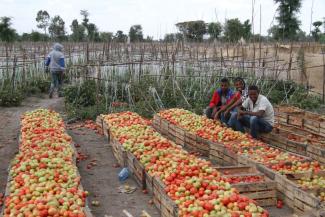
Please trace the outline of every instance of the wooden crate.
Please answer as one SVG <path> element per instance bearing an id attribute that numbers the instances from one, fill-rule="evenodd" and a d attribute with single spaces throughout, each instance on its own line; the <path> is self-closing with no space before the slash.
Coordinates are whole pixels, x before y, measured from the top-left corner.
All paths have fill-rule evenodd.
<path id="1" fill-rule="evenodd" d="M 149 172 L 145 171 L 145 175 L 146 189 L 151 193 L 153 193 L 153 183 L 154 177 L 147 173 Z"/>
<path id="2" fill-rule="evenodd" d="M 289 114 L 288 117 L 288 124 L 293 126 L 302 127 L 303 127 L 304 119 L 302 115 L 293 114 Z"/>
<path id="3" fill-rule="evenodd" d="M 202 138 L 198 136 L 196 136 L 196 141 L 194 147 L 197 151 L 198 152 L 204 156 L 207 157 L 209 156 L 209 141 Z"/>
<path id="4" fill-rule="evenodd" d="M 325 152 L 324 148 L 313 146 L 308 146 L 307 149 L 307 156 L 312 158 L 313 159 L 318 161 L 322 164 L 325 164 Z"/>
<path id="5" fill-rule="evenodd" d="M 133 172 L 135 179 L 139 185 L 142 189 L 146 189 L 146 179 L 144 166 L 141 163 L 137 158 L 134 158 L 133 162 L 134 168 L 134 174 Z"/>
<path id="6" fill-rule="evenodd" d="M 310 192 L 302 190 L 298 188 L 298 189 L 295 190 L 294 197 L 294 209 L 296 213 L 301 214 L 305 214 L 309 213 L 313 210 L 317 210 L 319 207 L 321 203 L 319 199 L 310 193 Z"/>
<path id="7" fill-rule="evenodd" d="M 314 119 L 309 119 L 305 118 L 304 121 L 303 128 L 307 130 L 318 134 L 320 133 L 320 122 Z"/>
<path id="8" fill-rule="evenodd" d="M 153 180 L 153 192 L 152 190 L 153 198 L 153 202 L 158 209 L 161 210 L 161 208 L 162 198 L 165 193 L 164 184 L 163 186 L 161 182 L 158 178 L 154 177 Z"/>
<path id="9" fill-rule="evenodd" d="M 276 182 L 276 186 L 277 190 L 283 194 L 285 200 L 292 202 L 294 202 L 295 194 L 295 192 L 298 187 L 294 182 L 286 178 L 287 177 L 279 174 L 276 174 L 275 177 L 274 181 Z M 288 204 L 289 206 L 293 204 Z M 293 206 L 290 207 L 293 208 Z"/>
<path id="10" fill-rule="evenodd" d="M 103 120 L 101 115 L 100 115 L 96 117 L 96 125 L 100 127 L 101 128 L 103 128 Z"/>
<path id="11" fill-rule="evenodd" d="M 104 121 L 103 122 L 103 126 L 102 130 L 103 128 L 103 133 L 106 138 L 107 138 L 108 142 L 110 141 L 110 132 L 108 124 Z"/>
<path id="12" fill-rule="evenodd" d="M 255 167 L 260 164 L 250 159 L 249 156 L 243 155 L 239 155 L 237 156 L 238 164 L 239 165 L 250 166 Z"/>
<path id="13" fill-rule="evenodd" d="M 161 204 L 161 217 L 178 217 L 178 207 L 174 201 L 165 193 L 164 193 L 162 197 Z"/>
<path id="14" fill-rule="evenodd" d="M 222 151 L 221 148 L 219 148 L 211 147 L 209 153 L 209 159 L 214 163 L 223 166 L 229 166 L 238 165 L 238 155 L 236 154 L 224 147 Z"/>
<path id="15" fill-rule="evenodd" d="M 223 167 L 213 167 L 216 169 L 221 173 L 225 175 L 236 175 L 249 174 L 256 173 L 259 171 L 255 168 L 250 166 L 225 166 Z"/>
<path id="16" fill-rule="evenodd" d="M 264 206 L 264 207 L 268 206 L 272 206 L 276 205 L 276 182 L 271 180 L 266 177 L 265 178 L 266 180 L 262 182 L 256 183 L 245 183 L 233 184 L 232 186 L 238 190 L 240 194 L 244 195 L 254 200 L 258 203 L 259 206 Z"/>
<path id="17" fill-rule="evenodd" d="M 134 166 L 134 161 L 135 157 L 131 152 L 127 152 L 127 164 L 126 162 L 129 172 L 132 174 L 134 174 L 135 169 Z"/>
<path id="18" fill-rule="evenodd" d="M 261 164 L 257 164 L 255 168 L 262 173 L 266 175 L 269 179 L 274 180 L 275 180 L 276 175 L 279 175 L 276 172 L 265 166 Z"/>
<path id="19" fill-rule="evenodd" d="M 323 120 L 320 124 L 320 130 L 319 135 L 325 137 L 325 120 Z"/>
<path id="20" fill-rule="evenodd" d="M 118 162 L 121 167 L 126 167 L 127 165 L 127 154 L 125 150 L 121 144 L 115 139 L 111 139 L 111 141 L 110 141 L 114 157 L 116 158 Z"/>
<path id="21" fill-rule="evenodd" d="M 276 203 L 276 182 L 268 178 L 263 174 L 258 171 L 255 167 L 245 166 L 230 166 L 226 167 L 216 167 L 217 170 L 223 174 L 222 177 L 235 177 L 256 176 L 263 177 L 264 181 L 263 182 L 247 183 L 242 183 L 232 184 L 232 186 L 238 190 L 240 194 L 244 195 L 256 201 L 259 206 L 274 206 Z"/>
<path id="22" fill-rule="evenodd" d="M 178 215 L 178 208 L 174 201 L 172 201 L 170 197 L 166 194 L 165 190 L 165 186 L 159 178 L 155 177 L 153 179 L 153 201 L 156 207 L 160 210 L 161 214 L 161 217 L 177 217 Z"/>
<path id="23" fill-rule="evenodd" d="M 307 146 L 308 146 L 306 138 L 302 135 L 296 134 L 288 130 L 277 127 L 278 128 L 274 128 L 272 132 L 267 134 L 262 134 L 261 137 L 263 141 L 271 145 L 282 149 L 288 151 L 306 156 L 307 154 Z M 300 141 L 305 141 L 305 143 L 292 140 L 295 138 Z"/>
<path id="24" fill-rule="evenodd" d="M 152 121 L 152 125 L 155 126 L 159 127 L 160 129 L 161 120 L 160 116 L 156 115 L 155 114 Z"/>

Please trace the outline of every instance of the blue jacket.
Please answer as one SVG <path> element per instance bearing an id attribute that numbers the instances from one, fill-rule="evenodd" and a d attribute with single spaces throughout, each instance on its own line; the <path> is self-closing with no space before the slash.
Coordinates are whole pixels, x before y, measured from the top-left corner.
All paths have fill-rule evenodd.
<path id="1" fill-rule="evenodd" d="M 52 72 L 57 72 L 64 71 L 65 67 L 65 63 L 64 56 L 62 52 L 63 47 L 61 44 L 57 43 L 55 43 L 53 47 L 53 50 L 49 53 L 45 63 L 45 65 L 49 67 L 51 73 Z"/>

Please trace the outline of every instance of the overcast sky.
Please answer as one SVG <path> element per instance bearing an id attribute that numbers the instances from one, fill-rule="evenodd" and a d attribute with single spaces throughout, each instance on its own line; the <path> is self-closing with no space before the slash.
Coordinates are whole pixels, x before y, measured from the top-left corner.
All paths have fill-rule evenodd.
<path id="1" fill-rule="evenodd" d="M 165 33 L 176 32 L 177 30 L 174 24 L 178 22 L 193 20 L 203 20 L 206 22 L 217 21 L 224 22 L 225 18 L 238 18 L 243 21 L 252 17 L 252 0 L 53 0 L 49 1 L 41 0 L 0 0 L 0 17 L 5 16 L 9 16 L 13 18 L 13 27 L 20 33 L 37 30 L 35 18 L 38 10 L 47 10 L 51 16 L 60 15 L 66 23 L 66 31 L 70 33 L 70 25 L 73 19 L 77 19 L 81 22 L 80 10 L 85 9 L 89 11 L 90 15 L 90 22 L 95 23 L 98 27 L 100 31 L 107 31 L 114 32 L 121 30 L 128 34 L 130 26 L 136 24 L 142 24 L 144 35 L 149 35 L 154 37 L 155 39 L 163 37 Z M 255 0 L 254 26 L 255 33 L 259 33 L 260 17 L 260 4 L 262 8 L 262 34 L 267 34 L 267 30 L 270 26 L 276 12 L 277 5 L 274 4 L 273 0 Z M 325 0 L 306 0 L 302 0 L 302 8 L 299 15 L 302 24 L 301 29 L 308 34 L 310 27 L 312 2 L 314 1 L 313 14 L 313 21 L 320 20 L 325 16 Z"/>

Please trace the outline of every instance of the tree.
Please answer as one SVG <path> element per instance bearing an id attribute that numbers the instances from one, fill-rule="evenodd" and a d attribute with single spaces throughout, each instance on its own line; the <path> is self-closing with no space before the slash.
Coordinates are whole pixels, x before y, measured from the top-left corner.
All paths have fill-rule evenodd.
<path id="1" fill-rule="evenodd" d="M 235 42 L 239 40 L 243 35 L 244 31 L 243 26 L 239 19 L 237 18 L 233 19 L 231 19 L 227 20 L 224 26 L 224 33 L 225 37 L 228 41 Z"/>
<path id="2" fill-rule="evenodd" d="M 50 16 L 46 10 L 42 10 L 38 11 L 36 19 L 37 23 L 38 21 L 37 28 L 43 29 L 45 34 L 47 34 L 46 29 L 47 31 L 47 29 L 50 24 Z"/>
<path id="3" fill-rule="evenodd" d="M 79 42 L 84 40 L 85 38 L 85 28 L 84 26 L 79 24 L 77 20 L 75 20 L 77 19 L 73 20 L 71 25 L 70 26 L 72 32 L 71 37 L 72 40 L 76 42 Z"/>
<path id="4" fill-rule="evenodd" d="M 87 30 L 87 35 L 88 33 L 88 26 L 89 18 L 88 20 L 89 14 L 90 13 L 86 10 L 81 10 L 80 13 L 83 17 L 83 21 L 82 24 Z"/>
<path id="5" fill-rule="evenodd" d="M 41 33 L 36 31 L 32 31 L 32 33 L 30 35 L 30 40 L 35 42 L 40 41 L 44 38 L 43 37 Z"/>
<path id="6" fill-rule="evenodd" d="M 0 20 L 0 39 L 1 41 L 10 42 L 14 41 L 16 37 L 16 30 L 12 28 L 11 27 L 12 23 L 11 22 L 11 18 L 9 17 L 1 17 Z"/>
<path id="7" fill-rule="evenodd" d="M 313 22 L 314 29 L 315 30 L 311 31 L 311 33 L 315 41 L 319 41 L 320 35 L 321 35 L 321 31 L 320 28 L 323 23 L 322 21 L 317 21 Z"/>
<path id="8" fill-rule="evenodd" d="M 274 3 L 279 3 L 278 10 L 277 8 L 278 14 L 279 15 L 275 18 L 278 22 L 277 28 L 279 30 L 275 30 L 282 35 L 282 40 L 293 40 L 295 37 L 298 30 L 299 30 L 300 22 L 297 17 L 297 13 L 300 11 L 301 5 L 302 0 L 273 0 L 276 2 Z"/>
<path id="9" fill-rule="evenodd" d="M 109 32 L 100 32 L 99 38 L 100 36 L 100 41 L 104 42 L 108 42 L 112 41 L 113 35 L 113 33 Z"/>
<path id="10" fill-rule="evenodd" d="M 211 39 L 218 39 L 221 34 L 222 30 L 222 26 L 220 22 L 212 22 L 208 24 L 208 26 L 207 31 L 210 36 Z"/>
<path id="11" fill-rule="evenodd" d="M 176 40 L 176 34 L 172 33 L 168 34 L 165 34 L 164 39 L 165 42 L 175 42 Z"/>
<path id="12" fill-rule="evenodd" d="M 243 33 L 242 31 L 242 36 L 245 40 L 249 40 L 251 36 L 251 25 L 249 21 L 250 20 L 246 20 L 242 25 L 242 29 Z"/>
<path id="13" fill-rule="evenodd" d="M 198 21 L 192 21 L 177 23 L 176 26 L 179 30 L 186 38 L 187 39 L 195 41 L 202 41 L 203 39 L 203 35 L 206 34 L 207 30 L 206 31 L 206 26 L 205 22 L 201 20 L 196 20 Z"/>
<path id="14" fill-rule="evenodd" d="M 114 37 L 113 39 L 117 42 L 126 42 L 127 38 L 127 35 L 122 32 L 124 31 L 118 30 L 114 36 Z"/>
<path id="15" fill-rule="evenodd" d="M 88 37 L 90 41 L 98 41 L 100 40 L 99 35 L 98 29 L 96 25 L 92 23 L 89 23 L 88 26 Z"/>
<path id="16" fill-rule="evenodd" d="M 130 41 L 131 42 L 139 42 L 143 41 L 143 37 L 142 26 L 140 25 L 134 25 L 130 27 L 129 35 Z"/>
<path id="17" fill-rule="evenodd" d="M 52 17 L 51 23 L 49 27 L 49 32 L 52 38 L 60 40 L 63 40 L 65 37 L 65 23 L 62 18 L 58 15 L 53 18 Z"/>
<path id="18" fill-rule="evenodd" d="M 278 25 L 274 25 L 269 29 L 268 30 L 268 35 L 274 39 L 275 40 L 280 40 L 282 35 L 281 36 L 281 32 L 280 29 Z"/>
<path id="19" fill-rule="evenodd" d="M 154 40 L 153 41 L 153 36 L 147 36 L 145 40 L 145 42 L 153 42 Z"/>

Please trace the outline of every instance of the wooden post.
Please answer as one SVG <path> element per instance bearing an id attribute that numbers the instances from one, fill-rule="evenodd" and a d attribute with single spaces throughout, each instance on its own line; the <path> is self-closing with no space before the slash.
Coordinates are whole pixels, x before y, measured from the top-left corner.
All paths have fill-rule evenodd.
<path id="1" fill-rule="evenodd" d="M 290 46 L 290 50 L 289 63 L 287 73 L 287 80 L 291 80 L 291 73 L 292 59 L 292 54 L 293 46 L 293 42 L 291 42 Z"/>
<path id="2" fill-rule="evenodd" d="M 325 53 L 325 50 L 323 46 L 322 48 L 323 62 L 323 103 L 325 103 L 325 55 L 324 57 Z"/>

